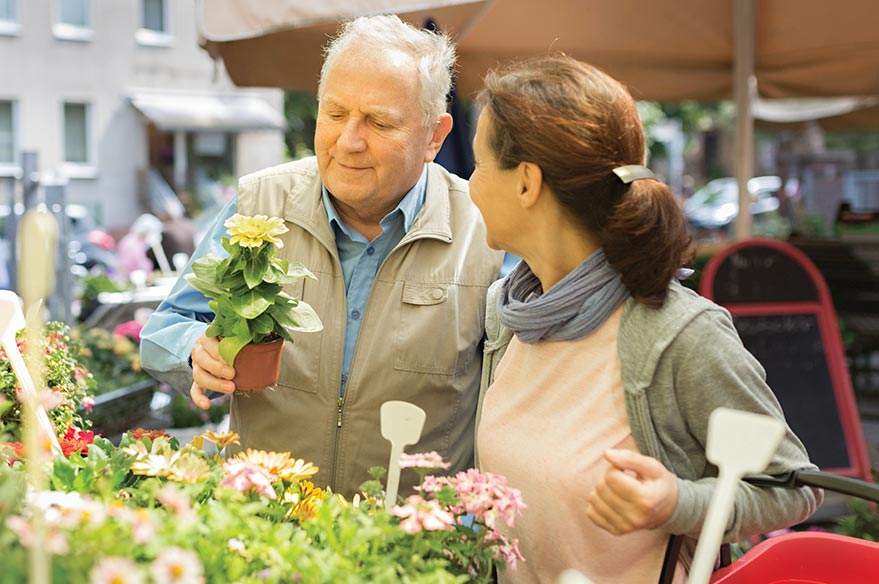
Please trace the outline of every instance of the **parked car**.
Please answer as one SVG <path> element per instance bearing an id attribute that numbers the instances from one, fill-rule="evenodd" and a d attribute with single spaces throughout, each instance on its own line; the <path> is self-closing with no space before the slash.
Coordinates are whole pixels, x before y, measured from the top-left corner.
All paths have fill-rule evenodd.
<path id="1" fill-rule="evenodd" d="M 710 181 L 684 202 L 684 211 L 691 226 L 696 229 L 713 230 L 725 230 L 733 224 L 739 212 L 738 188 L 736 178 L 725 177 Z M 761 176 L 749 180 L 748 187 L 751 197 L 751 213 L 755 218 L 778 210 L 780 202 L 776 195 L 783 185 L 779 176 Z"/>

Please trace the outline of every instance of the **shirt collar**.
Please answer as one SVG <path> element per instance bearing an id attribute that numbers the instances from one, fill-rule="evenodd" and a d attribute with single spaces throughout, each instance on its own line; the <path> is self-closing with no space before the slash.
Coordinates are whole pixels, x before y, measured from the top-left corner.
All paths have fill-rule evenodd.
<path id="1" fill-rule="evenodd" d="M 427 165 L 425 165 L 417 182 L 406 194 L 395 208 L 384 217 L 380 223 L 384 231 L 395 216 L 402 214 L 403 219 L 404 231 L 408 233 L 423 206 L 425 198 L 427 181 Z M 344 223 L 334 206 L 329 192 L 323 184 L 321 188 L 323 201 L 329 222 L 333 227 L 340 230 L 351 239 L 355 239 L 359 234 Z"/>

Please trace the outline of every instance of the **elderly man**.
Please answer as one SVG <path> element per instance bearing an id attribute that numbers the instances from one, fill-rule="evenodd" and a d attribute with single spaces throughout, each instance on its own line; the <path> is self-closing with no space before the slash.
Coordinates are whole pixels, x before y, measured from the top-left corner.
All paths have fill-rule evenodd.
<path id="1" fill-rule="evenodd" d="M 225 208 L 195 254 L 218 253 L 225 219 L 233 214 L 281 216 L 290 230 L 284 237 L 283 257 L 305 264 L 318 278 L 294 285 L 286 292 L 311 304 L 323 320 L 324 332 L 302 334 L 286 345 L 278 386 L 248 395 L 233 394 L 230 427 L 240 434 L 242 448 L 288 451 L 321 467 L 316 481 L 348 496 L 355 493 L 373 465 L 388 465 L 389 445 L 380 435 L 380 405 L 390 399 L 416 403 L 428 413 L 418 451 L 439 451 L 457 470 L 472 464 L 474 419 L 480 375 L 486 288 L 498 277 L 503 255 L 486 248 L 483 223 L 468 197 L 466 182 L 432 163 L 453 123 L 444 106 L 455 56 L 447 37 L 409 27 L 394 16 L 373 16 L 349 22 L 328 48 L 319 86 L 319 109 L 315 139 L 316 156 L 270 168 L 241 178 L 237 198 Z M 153 376 L 189 390 L 195 404 L 208 407 L 207 391 L 234 393 L 234 370 L 219 358 L 217 340 L 203 336 L 211 315 L 205 298 L 181 279 L 147 324 L 142 335 L 141 355 L 144 366 Z M 411 485 L 415 477 L 403 475 L 404 485 Z"/>

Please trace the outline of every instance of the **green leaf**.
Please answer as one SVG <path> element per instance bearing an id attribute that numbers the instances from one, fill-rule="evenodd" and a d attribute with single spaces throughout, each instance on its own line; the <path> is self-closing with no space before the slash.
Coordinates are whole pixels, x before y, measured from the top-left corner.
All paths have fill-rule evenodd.
<path id="1" fill-rule="evenodd" d="M 250 320 L 255 318 L 267 310 L 273 303 L 266 299 L 257 291 L 251 290 L 243 294 L 234 296 L 231 300 L 232 309 L 240 316 L 245 319 Z"/>
<path id="2" fill-rule="evenodd" d="M 270 315 L 264 313 L 254 320 L 250 322 L 250 329 L 254 335 L 266 335 L 271 333 L 274 328 L 274 322 Z"/>
<path id="3" fill-rule="evenodd" d="M 214 255 L 209 255 L 196 260 L 192 265 L 192 273 L 201 280 L 214 284 L 217 276 L 217 268 L 224 260 L 218 256 Z"/>
<path id="4" fill-rule="evenodd" d="M 245 263 L 244 270 L 244 278 L 248 287 L 252 289 L 261 283 L 266 274 L 270 270 L 270 265 L 267 257 L 263 254 L 258 254 Z"/>
<path id="5" fill-rule="evenodd" d="M 215 298 L 224 294 L 225 292 L 219 287 L 215 283 L 206 281 L 199 278 L 193 273 L 185 275 L 185 279 L 189 285 L 206 295 Z"/>
<path id="6" fill-rule="evenodd" d="M 290 310 L 292 317 L 296 324 L 292 326 L 288 326 L 287 329 L 294 332 L 318 332 L 322 330 L 323 326 L 319 316 L 313 308 L 308 304 L 304 302 L 298 302 L 298 304 Z"/>
<path id="7" fill-rule="evenodd" d="M 317 280 L 316 276 L 309 270 L 303 265 L 298 263 L 294 263 L 288 267 L 287 271 L 287 275 L 296 279 L 306 278 L 314 280 Z"/>
<path id="8" fill-rule="evenodd" d="M 224 361 L 231 366 L 234 366 L 234 362 L 237 355 L 243 347 L 250 343 L 251 339 L 248 337 L 243 338 L 241 337 L 234 336 L 223 338 L 219 344 L 219 352 Z"/>

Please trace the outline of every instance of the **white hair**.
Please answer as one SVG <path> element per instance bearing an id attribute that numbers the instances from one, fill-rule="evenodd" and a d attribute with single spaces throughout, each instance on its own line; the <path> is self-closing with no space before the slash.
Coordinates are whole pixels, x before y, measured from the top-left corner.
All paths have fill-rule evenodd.
<path id="1" fill-rule="evenodd" d="M 431 127 L 446 110 L 446 97 L 451 87 L 452 72 L 456 59 L 455 48 L 447 35 L 426 30 L 420 30 L 402 21 L 395 15 L 376 15 L 360 17 L 344 24 L 339 34 L 327 45 L 319 82 L 318 97 L 322 98 L 327 74 L 340 54 L 352 47 L 377 49 L 396 49 L 412 57 L 417 65 L 421 94 L 421 104 L 424 126 Z"/>

